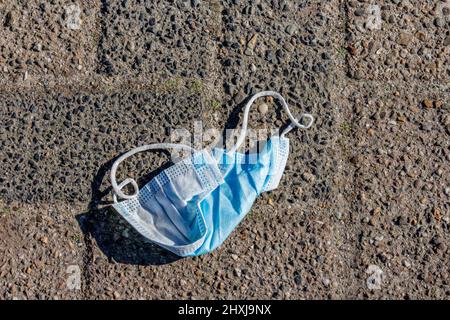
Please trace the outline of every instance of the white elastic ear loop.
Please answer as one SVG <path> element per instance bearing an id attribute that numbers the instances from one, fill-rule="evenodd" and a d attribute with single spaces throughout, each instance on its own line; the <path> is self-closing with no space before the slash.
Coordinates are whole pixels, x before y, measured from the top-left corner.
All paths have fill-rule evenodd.
<path id="1" fill-rule="evenodd" d="M 130 178 L 127 178 L 118 185 L 118 189 L 121 190 L 128 184 L 131 183 L 133 187 L 135 194 L 134 194 L 130 197 L 134 197 L 137 196 L 139 191 L 138 186 L 135 180 Z M 116 192 L 114 190 L 113 195 L 113 199 L 114 203 L 118 203 L 117 196 Z"/>
<path id="2" fill-rule="evenodd" d="M 314 122 L 314 117 L 310 114 L 302 114 L 298 120 L 299 121 L 303 118 L 307 118 L 308 120 L 306 125 L 302 126 L 302 128 L 307 129 L 311 127 Z M 292 123 L 281 133 L 281 137 L 283 137 L 293 129 L 296 127 L 298 127 L 293 123 Z"/>
<path id="3" fill-rule="evenodd" d="M 159 144 L 154 144 L 137 147 L 129 151 L 118 158 L 112 165 L 110 177 L 113 190 L 113 198 L 115 203 L 117 203 L 117 197 L 124 199 L 132 199 L 136 197 L 139 193 L 139 189 L 137 184 L 135 180 L 131 178 L 126 179 L 118 185 L 116 179 L 116 174 L 118 166 L 122 162 L 127 158 L 137 153 L 149 150 L 160 149 L 181 149 L 186 150 L 192 153 L 196 152 L 196 150 L 188 146 L 180 144 L 161 143 Z M 122 192 L 122 188 L 130 183 L 131 183 L 135 192 L 131 195 L 127 195 Z"/>
<path id="4" fill-rule="evenodd" d="M 304 125 L 300 124 L 296 118 L 292 114 L 285 100 L 279 93 L 272 91 L 263 91 L 254 95 L 247 103 L 244 110 L 244 117 L 241 132 L 236 143 L 227 153 L 233 153 L 241 146 L 245 139 L 247 131 L 248 120 L 249 116 L 250 108 L 256 99 L 267 96 L 272 96 L 280 100 L 282 105 L 291 121 L 290 128 L 289 130 L 286 129 L 283 133 L 283 135 L 290 131 L 294 127 L 305 129 L 310 128 L 314 120 L 313 116 L 309 114 L 301 114 L 300 119 L 304 117 L 308 118 L 310 120 L 308 124 Z"/>

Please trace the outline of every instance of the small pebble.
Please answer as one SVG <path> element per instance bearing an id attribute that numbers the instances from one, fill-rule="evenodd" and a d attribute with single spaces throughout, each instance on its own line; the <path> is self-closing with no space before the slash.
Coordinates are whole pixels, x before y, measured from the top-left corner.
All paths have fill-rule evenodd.
<path id="1" fill-rule="evenodd" d="M 363 9 L 358 9 L 354 11 L 355 16 L 359 16 L 357 17 L 365 15 L 365 10 Z"/>
<path id="2" fill-rule="evenodd" d="M 409 33 L 401 32 L 397 39 L 397 43 L 400 45 L 404 46 L 408 46 L 412 39 L 412 35 L 408 34 Z"/>
<path id="3" fill-rule="evenodd" d="M 6 27 L 10 27 L 14 24 L 15 20 L 15 17 L 12 11 L 11 11 L 7 13 L 4 20 L 4 26 Z"/>
<path id="4" fill-rule="evenodd" d="M 443 27 L 444 25 L 445 24 L 443 19 L 439 17 L 437 17 L 434 21 L 435 26 L 438 27 Z"/>
<path id="5" fill-rule="evenodd" d="M 296 26 L 292 25 L 289 25 L 286 29 L 286 33 L 290 34 L 288 35 L 293 35 L 296 31 L 297 30 Z"/>
<path id="6" fill-rule="evenodd" d="M 268 105 L 264 103 L 263 103 L 259 105 L 258 109 L 259 113 L 263 115 L 267 113 L 268 111 Z"/>
<path id="7" fill-rule="evenodd" d="M 330 57 L 329 53 L 325 52 L 323 52 L 321 56 L 323 57 L 321 58 L 325 60 L 329 60 L 331 59 L 331 55 Z"/>
<path id="8" fill-rule="evenodd" d="M 128 50 L 132 52 L 136 49 L 135 48 L 134 42 L 128 42 L 126 48 Z"/>
<path id="9" fill-rule="evenodd" d="M 444 190 L 445 195 L 450 196 L 450 187 L 446 187 Z"/>
<path id="10" fill-rule="evenodd" d="M 445 45 L 443 46 L 450 46 L 450 36 L 447 36 L 445 39 L 443 44 Z"/>
<path id="11" fill-rule="evenodd" d="M 246 51 L 245 49 L 245 54 L 251 56 L 249 55 L 253 55 L 253 52 L 256 45 L 257 44 L 258 36 L 256 33 L 255 35 L 253 35 L 249 41 L 248 40 Z"/>
<path id="12" fill-rule="evenodd" d="M 423 106 L 426 108 L 432 108 L 433 106 L 433 101 L 429 99 L 425 99 L 424 101 L 423 99 Z"/>
<path id="13" fill-rule="evenodd" d="M 306 172 L 302 174 L 302 178 L 306 181 L 312 183 L 315 181 L 315 176 L 313 174 Z"/>

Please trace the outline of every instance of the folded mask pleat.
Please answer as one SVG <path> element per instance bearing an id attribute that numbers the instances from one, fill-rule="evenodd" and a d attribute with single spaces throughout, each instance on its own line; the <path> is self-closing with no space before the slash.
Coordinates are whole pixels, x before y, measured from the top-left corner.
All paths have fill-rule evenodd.
<path id="1" fill-rule="evenodd" d="M 201 181 L 198 175 L 193 167 L 192 167 L 183 174 L 175 177 L 176 178 L 170 178 L 170 182 L 168 186 L 170 188 L 171 192 L 174 196 L 172 201 L 177 201 L 177 199 L 180 199 L 180 206 L 182 205 L 181 201 L 185 202 L 190 200 L 196 195 L 200 194 L 203 190 L 203 186 Z"/>
<path id="2" fill-rule="evenodd" d="M 182 230 L 186 229 L 186 237 L 192 240 L 192 235 L 197 233 L 197 229 L 198 219 L 197 215 L 200 214 L 197 209 L 197 205 L 198 201 L 196 196 L 190 198 L 186 201 L 181 198 L 173 186 L 174 185 L 168 184 L 164 190 L 164 192 L 168 200 L 170 201 L 177 212 L 180 219 L 176 219 L 184 226 L 178 229 Z"/>
<path id="3" fill-rule="evenodd" d="M 159 214 L 150 214 L 142 208 L 138 208 L 137 215 L 139 218 L 139 224 L 144 227 L 145 233 L 144 235 L 149 239 L 157 243 L 169 244 L 173 244 L 178 241 L 182 241 L 181 237 L 177 240 L 172 227 L 161 220 Z M 154 212 L 160 211 L 158 210 L 154 209 Z"/>
<path id="4" fill-rule="evenodd" d="M 256 196 L 261 188 L 258 184 L 261 184 L 259 177 L 259 171 L 255 171 L 255 169 L 260 169 L 261 166 L 259 165 L 253 168 L 254 170 L 246 172 L 247 171 L 243 171 L 241 174 L 247 176 L 243 179 L 246 179 L 247 183 L 247 189 L 251 190 L 253 195 L 253 190 Z M 256 179 L 255 177 L 256 174 Z"/>
<path id="5" fill-rule="evenodd" d="M 161 219 L 161 222 L 166 224 L 171 225 L 171 229 L 174 237 L 181 238 L 183 239 L 181 244 L 186 244 L 190 242 L 188 225 L 176 207 L 168 198 L 164 190 L 161 190 L 155 194 L 155 202 L 159 204 L 163 208 L 165 217 Z"/>
<path id="6" fill-rule="evenodd" d="M 151 230 L 149 239 L 158 242 L 174 244 L 175 243 L 185 242 L 185 239 L 180 233 L 174 224 L 170 220 L 166 219 L 166 213 L 164 209 L 152 194 L 147 201 L 141 203 L 141 206 L 137 212 L 138 215 L 141 221 L 146 222 L 145 226 L 149 230 Z M 145 189 L 140 193 L 147 192 Z"/>

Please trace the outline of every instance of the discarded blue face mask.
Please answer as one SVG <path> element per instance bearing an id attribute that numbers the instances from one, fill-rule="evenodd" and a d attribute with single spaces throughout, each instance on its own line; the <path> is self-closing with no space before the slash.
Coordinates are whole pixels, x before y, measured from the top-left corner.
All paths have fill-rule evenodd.
<path id="1" fill-rule="evenodd" d="M 285 168 L 289 152 L 289 140 L 284 136 L 295 127 L 308 128 L 312 125 L 314 118 L 308 114 L 300 115 L 310 121 L 303 126 L 291 113 L 283 97 L 276 92 L 264 91 L 253 96 L 245 106 L 243 126 L 235 146 L 228 150 L 219 148 L 197 151 L 185 145 L 169 144 L 157 144 L 138 147 L 119 157 L 113 165 L 111 172 L 111 181 L 113 189 L 114 208 L 121 215 L 139 232 L 149 240 L 180 256 L 194 256 L 208 253 L 219 247 L 249 211 L 259 194 L 275 189 L 278 185 Z M 292 122 L 280 135 L 271 136 L 259 153 L 245 154 L 236 152 L 245 140 L 250 107 L 258 97 L 271 96 L 279 99 Z M 159 174 L 140 190 L 134 179 L 126 179 L 118 185 L 116 181 L 116 172 L 119 164 L 127 158 L 141 151 L 167 148 L 183 149 L 192 152 L 192 156 L 175 164 Z M 131 183 L 135 191 L 133 195 L 127 195 L 122 192 L 123 187 Z M 126 199 L 118 203 L 117 197 Z"/>

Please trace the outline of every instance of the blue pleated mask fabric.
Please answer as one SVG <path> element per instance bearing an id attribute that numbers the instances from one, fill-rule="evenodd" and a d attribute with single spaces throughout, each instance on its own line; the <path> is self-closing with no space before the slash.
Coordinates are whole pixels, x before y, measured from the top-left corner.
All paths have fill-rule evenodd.
<path id="1" fill-rule="evenodd" d="M 274 91 L 263 91 L 253 96 L 245 106 L 243 125 L 236 144 L 228 150 L 219 148 L 197 151 L 186 145 L 172 144 L 153 144 L 136 148 L 119 157 L 113 165 L 111 172 L 111 181 L 113 188 L 114 208 L 123 217 L 141 234 L 154 243 L 180 256 L 196 256 L 211 252 L 222 244 L 250 210 L 255 200 L 261 193 L 277 188 L 285 168 L 289 153 L 289 139 L 284 136 L 295 127 L 308 128 L 312 125 L 314 118 L 308 114 L 301 115 L 309 120 L 307 125 L 302 125 L 292 115 L 283 97 Z M 271 96 L 279 99 L 291 120 L 291 124 L 279 135 L 272 136 L 258 152 L 246 154 L 237 151 L 246 138 L 250 107 L 256 99 L 264 96 Z M 181 149 L 191 152 L 191 156 L 176 163 L 159 174 L 139 190 L 137 183 L 129 178 L 117 185 L 116 172 L 119 164 L 127 158 L 139 152 L 154 149 Z M 134 195 L 125 195 L 122 190 L 128 183 L 134 187 Z M 125 199 L 119 202 L 118 198 Z"/>

